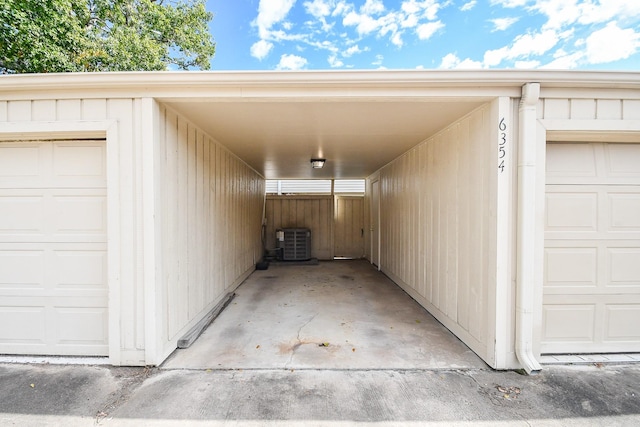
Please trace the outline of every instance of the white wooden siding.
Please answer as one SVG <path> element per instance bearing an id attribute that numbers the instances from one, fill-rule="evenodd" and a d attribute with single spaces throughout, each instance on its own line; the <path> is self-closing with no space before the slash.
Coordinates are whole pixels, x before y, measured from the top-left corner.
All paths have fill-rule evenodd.
<path id="1" fill-rule="evenodd" d="M 541 119 L 564 119 L 587 120 L 636 120 L 640 119 L 640 100 L 634 99 L 624 99 L 626 94 L 621 92 L 616 94 L 619 98 L 608 97 L 596 98 L 592 98 L 584 97 L 584 94 L 576 94 L 574 98 L 570 97 L 546 97 L 540 100 L 538 110 L 538 117 Z"/>
<path id="2" fill-rule="evenodd" d="M 137 164 L 140 159 L 141 141 L 139 137 L 141 110 L 141 100 L 128 98 L 116 99 L 79 99 L 51 99 L 0 101 L 0 122 L 61 122 L 85 120 L 114 121 L 117 125 L 116 144 L 110 144 L 107 140 L 107 149 L 118 162 L 117 168 L 111 165 L 107 175 L 113 170 L 119 170 L 119 176 L 110 182 L 117 182 L 117 189 L 113 192 L 119 195 L 118 208 L 114 216 L 118 223 L 116 228 L 113 224 L 108 224 L 109 239 L 117 243 L 116 251 L 109 251 L 108 258 L 117 257 L 117 261 L 111 264 L 118 266 L 118 270 L 112 273 L 118 282 L 110 284 L 110 294 L 117 295 L 117 308 L 112 307 L 113 301 L 110 297 L 110 315 L 116 309 L 119 319 L 110 318 L 110 342 L 115 336 L 119 344 L 119 354 L 114 362 L 126 365 L 145 365 L 145 339 L 143 318 L 144 308 L 144 298 L 141 280 L 143 253 L 141 243 L 142 222 L 140 193 L 142 192 L 141 171 Z M 117 236 L 112 234 L 116 229 L 121 231 Z"/>
<path id="3" fill-rule="evenodd" d="M 0 101 L 0 122 L 37 122 L 40 130 L 48 123 L 78 123 L 84 119 L 116 123 L 114 140 L 107 140 L 109 183 L 118 188 L 107 193 L 118 195 L 108 223 L 110 271 L 117 266 L 110 274 L 109 324 L 110 354 L 114 363 L 125 365 L 140 365 L 161 361 L 171 350 L 171 346 L 179 337 L 180 333 L 194 323 L 231 288 L 250 272 L 261 255 L 260 229 L 265 181 L 246 165 L 182 118 L 156 106 L 158 128 L 143 122 L 143 117 L 149 118 L 141 99 L 58 99 Z M 143 200 L 143 153 L 145 140 L 158 145 L 149 152 L 155 153 L 156 203 L 154 211 L 159 224 L 155 238 L 159 243 L 155 262 L 161 288 L 148 290 L 163 292 L 164 307 L 156 307 L 156 321 L 162 323 L 158 333 L 163 339 L 153 347 L 160 353 L 146 353 L 145 298 L 156 298 L 145 294 L 145 262 Z M 143 134 L 143 129 L 155 133 L 151 138 Z"/>
<path id="4" fill-rule="evenodd" d="M 278 228 L 309 228 L 311 232 L 312 257 L 320 259 L 333 259 L 333 196 L 304 196 L 267 196 L 265 215 L 267 219 L 266 232 L 266 249 L 275 249 L 275 233 Z"/>
<path id="5" fill-rule="evenodd" d="M 335 257 L 362 258 L 364 255 L 364 198 L 361 196 L 335 196 L 335 212 L 334 253 Z"/>
<path id="6" fill-rule="evenodd" d="M 160 106 L 160 138 L 158 173 L 160 177 L 158 206 L 156 210 L 160 218 L 161 262 L 163 272 L 160 285 L 166 296 L 166 314 L 167 321 L 162 352 L 168 353 L 174 349 L 176 340 L 195 322 L 199 320 L 228 292 L 250 273 L 262 256 L 262 245 L 260 235 L 264 195 L 264 179 L 240 160 L 185 119 L 169 109 Z"/>
<path id="7" fill-rule="evenodd" d="M 496 173 L 494 169 L 497 148 L 491 137 L 492 109 L 488 105 L 477 110 L 405 154 L 379 171 L 380 193 L 380 264 L 382 271 L 399 284 L 481 356 L 487 360 L 493 360 L 492 350 L 494 338 L 489 319 L 494 315 L 490 301 L 496 285 L 496 224 L 495 199 Z M 369 182 L 379 178 L 369 177 Z"/>

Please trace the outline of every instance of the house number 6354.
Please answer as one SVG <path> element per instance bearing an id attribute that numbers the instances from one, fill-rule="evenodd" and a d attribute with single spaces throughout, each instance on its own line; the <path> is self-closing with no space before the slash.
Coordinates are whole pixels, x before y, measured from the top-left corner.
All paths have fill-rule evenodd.
<path id="1" fill-rule="evenodd" d="M 507 136 L 506 132 L 507 130 L 507 126 L 503 117 L 499 123 L 498 127 L 500 132 L 499 136 L 498 159 L 499 165 L 498 163 L 498 168 L 502 174 L 504 171 L 505 166 L 506 148 Z"/>

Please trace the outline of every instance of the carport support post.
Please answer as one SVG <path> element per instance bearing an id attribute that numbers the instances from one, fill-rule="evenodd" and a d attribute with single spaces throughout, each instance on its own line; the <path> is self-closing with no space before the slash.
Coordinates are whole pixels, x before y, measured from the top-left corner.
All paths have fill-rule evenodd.
<path id="1" fill-rule="evenodd" d="M 537 214 L 538 210 L 537 201 L 537 160 L 537 105 L 540 93 L 540 83 L 528 83 L 523 86 L 519 110 L 518 167 L 517 241 L 516 269 L 516 355 L 523 368 L 529 374 L 542 369 L 533 352 L 534 332 L 534 318 L 536 285 L 535 281 L 536 273 L 536 244 Z"/>

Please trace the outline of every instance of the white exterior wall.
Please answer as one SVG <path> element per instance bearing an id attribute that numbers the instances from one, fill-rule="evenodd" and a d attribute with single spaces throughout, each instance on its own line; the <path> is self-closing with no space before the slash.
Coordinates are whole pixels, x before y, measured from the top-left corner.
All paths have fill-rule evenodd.
<path id="1" fill-rule="evenodd" d="M 16 139 L 70 137 L 75 138 L 97 137 L 106 138 L 107 149 L 108 257 L 109 305 L 109 335 L 110 359 L 113 364 L 132 365 L 145 365 L 144 292 L 142 285 L 143 263 L 141 200 L 142 186 L 141 168 L 138 163 L 142 149 L 140 136 L 142 109 L 142 99 L 129 99 L 78 98 L 74 99 L 19 99 L 0 102 L 0 133 L 14 132 Z"/>
<path id="2" fill-rule="evenodd" d="M 162 106 L 157 106 L 159 128 L 155 170 L 158 185 L 155 191 L 156 260 L 155 283 L 160 292 L 156 294 L 157 310 L 156 318 L 164 321 L 154 323 L 158 349 L 154 363 L 161 363 L 176 347 L 177 340 L 191 327 L 205 316 L 226 294 L 234 289 L 255 269 L 255 263 L 262 258 L 261 226 L 264 197 L 264 180 L 261 176 L 183 117 Z"/>
<path id="3" fill-rule="evenodd" d="M 510 100 L 504 98 L 483 106 L 408 152 L 367 179 L 370 201 L 371 183 L 378 179 L 380 183 L 380 269 L 404 289 L 441 322 L 493 367 L 504 368 L 513 364 L 512 289 L 514 277 L 512 252 L 514 205 L 511 201 L 511 188 L 515 167 L 510 160 L 515 155 L 509 151 L 504 176 L 499 177 L 497 166 L 498 138 L 497 128 L 501 117 L 511 126 L 513 106 Z M 507 137 L 508 151 L 512 145 L 510 132 Z M 498 203 L 499 190 L 506 203 Z M 503 354 L 496 355 L 497 347 Z M 495 309 L 500 302 L 500 310 Z"/>
<path id="4" fill-rule="evenodd" d="M 152 98 L 75 98 L 55 99 L 21 99 L 0 101 L 0 138 L 17 140 L 69 138 L 73 139 L 94 138 L 105 139 L 107 150 L 107 205 L 109 316 L 109 359 L 113 365 L 140 365 L 160 363 L 175 347 L 177 340 L 229 291 L 246 277 L 261 256 L 260 230 L 263 205 L 264 180 L 242 162 L 180 117 L 163 109 Z"/>

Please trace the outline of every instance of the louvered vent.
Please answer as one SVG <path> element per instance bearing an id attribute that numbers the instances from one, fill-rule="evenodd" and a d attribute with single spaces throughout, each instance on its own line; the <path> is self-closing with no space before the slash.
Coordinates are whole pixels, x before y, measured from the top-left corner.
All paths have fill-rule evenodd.
<path id="1" fill-rule="evenodd" d="M 286 229 L 278 230 L 278 248 L 280 248 L 280 255 L 282 260 L 287 261 L 305 261 L 311 259 L 311 233 L 309 229 L 305 228 L 288 228 Z"/>

